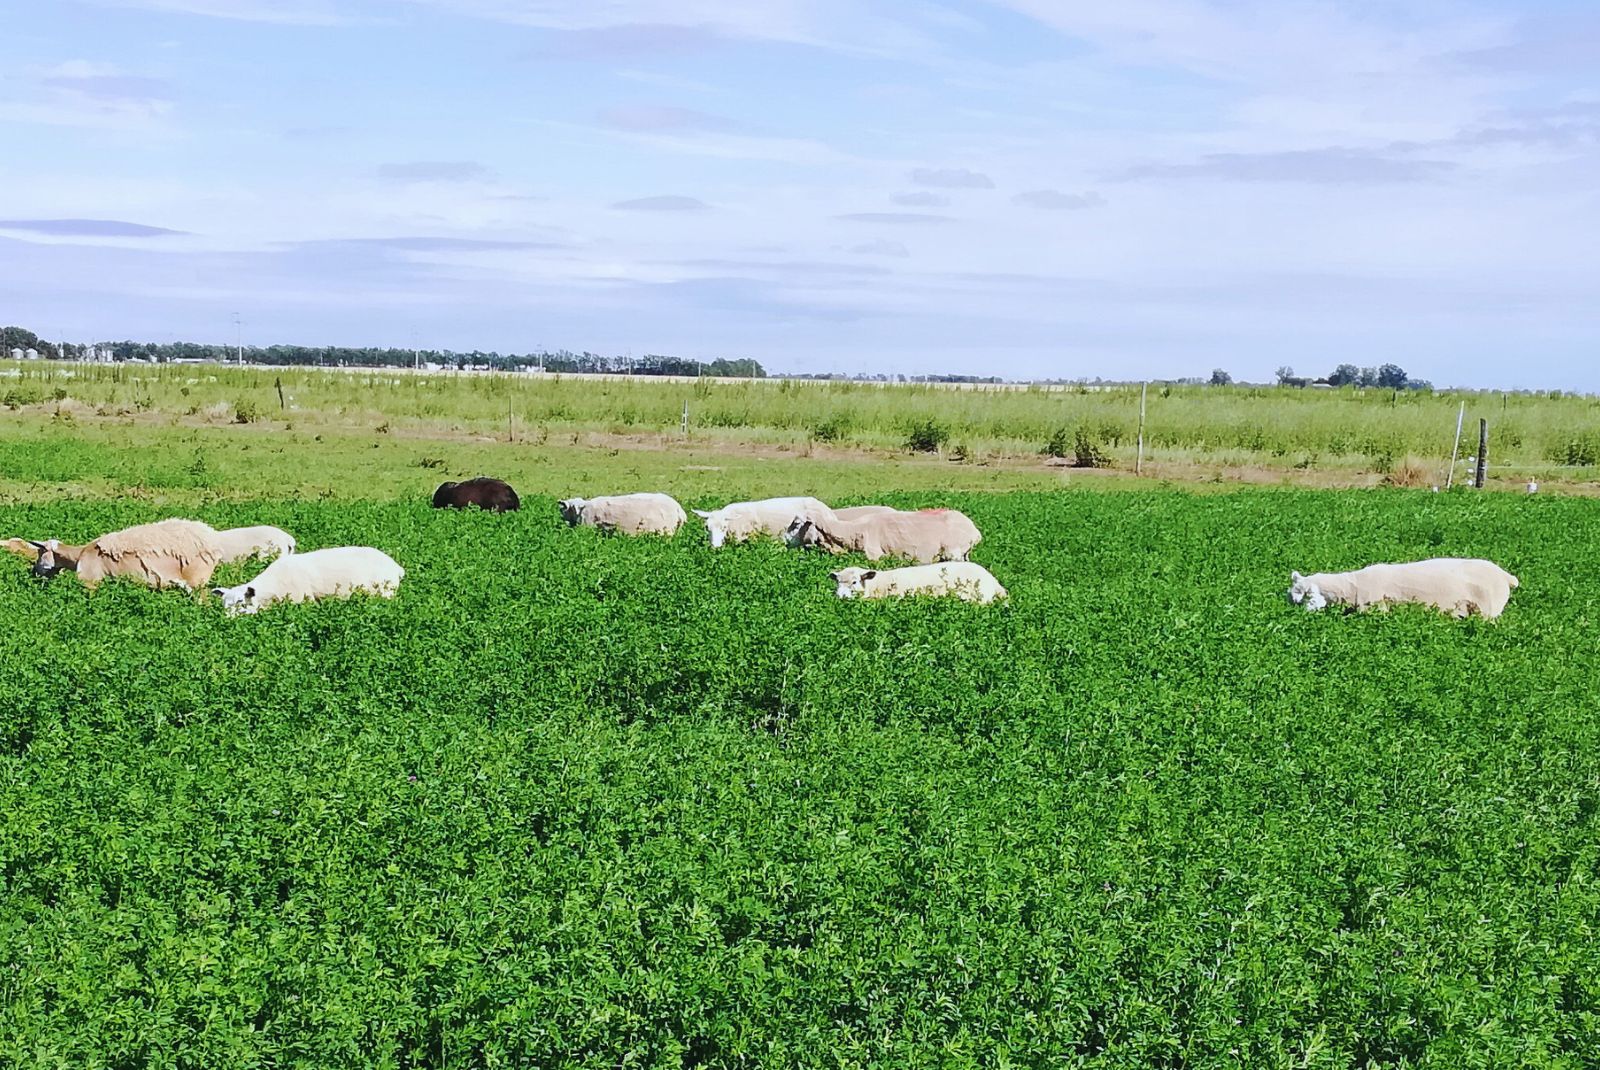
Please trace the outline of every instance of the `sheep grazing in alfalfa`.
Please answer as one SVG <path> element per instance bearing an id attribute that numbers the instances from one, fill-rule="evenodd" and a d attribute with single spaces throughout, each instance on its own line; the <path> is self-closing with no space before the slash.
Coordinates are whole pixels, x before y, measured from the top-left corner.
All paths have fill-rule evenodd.
<path id="1" fill-rule="evenodd" d="M 171 519 L 106 534 L 82 546 L 66 545 L 55 539 L 29 543 L 39 553 L 32 570 L 35 575 L 48 580 L 62 571 L 75 571 L 81 583 L 92 590 L 105 578 L 122 577 L 133 579 L 157 589 L 176 587 L 192 590 L 205 588 L 223 555 L 214 529 L 198 521 Z"/>
<path id="2" fill-rule="evenodd" d="M 1519 586 L 1518 578 L 1491 561 L 1481 559 L 1437 558 L 1417 562 L 1373 565 L 1345 573 L 1291 574 L 1290 602 L 1316 612 L 1333 603 L 1357 611 L 1403 603 L 1426 604 L 1460 618 L 1476 613 L 1489 620 L 1502 614 L 1513 590 Z"/>
<path id="3" fill-rule="evenodd" d="M 634 493 L 590 498 L 573 498 L 560 501 L 558 506 L 564 520 L 571 526 L 594 526 L 606 532 L 632 535 L 643 534 L 675 535 L 686 521 L 686 515 L 680 504 L 669 495 L 651 492 Z"/>
<path id="4" fill-rule="evenodd" d="M 291 554 L 296 550 L 296 540 L 284 530 L 270 525 L 262 525 L 219 530 L 216 534 L 222 552 L 221 563 L 237 563 L 253 558 L 270 559 Z"/>

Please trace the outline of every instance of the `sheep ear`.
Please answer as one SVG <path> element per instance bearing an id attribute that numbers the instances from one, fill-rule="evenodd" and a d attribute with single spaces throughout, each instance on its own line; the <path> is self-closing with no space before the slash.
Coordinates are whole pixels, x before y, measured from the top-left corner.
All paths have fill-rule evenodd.
<path id="1" fill-rule="evenodd" d="M 694 509 L 693 512 L 698 516 L 702 518 L 709 518 L 712 516 L 714 511 L 709 511 Z"/>
<path id="2" fill-rule="evenodd" d="M 256 589 L 252 586 L 248 586 L 245 591 L 244 597 L 246 601 L 254 601 L 257 596 Z"/>
<path id="3" fill-rule="evenodd" d="M 218 598 L 224 597 L 225 593 L 225 588 L 217 587 L 212 589 L 211 593 Z"/>
<path id="4" fill-rule="evenodd" d="M 839 582 L 840 573 L 836 571 L 834 572 L 830 572 L 829 575 L 830 579 L 836 583 Z"/>
<path id="5" fill-rule="evenodd" d="M 869 580 L 875 578 L 878 574 L 878 570 L 869 570 L 862 573 L 862 580 Z"/>
<path id="6" fill-rule="evenodd" d="M 1301 582 L 1303 580 L 1303 576 L 1297 571 L 1291 571 L 1291 578 L 1292 582 L 1297 583 Z"/>

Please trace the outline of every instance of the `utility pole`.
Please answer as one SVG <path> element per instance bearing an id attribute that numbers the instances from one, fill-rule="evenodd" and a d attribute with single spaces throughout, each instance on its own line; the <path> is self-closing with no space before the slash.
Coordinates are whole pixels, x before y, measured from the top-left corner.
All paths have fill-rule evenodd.
<path id="1" fill-rule="evenodd" d="M 239 312 L 235 311 L 233 314 L 233 318 L 236 328 L 236 352 L 238 366 L 243 366 L 242 351 L 242 321 Z"/>

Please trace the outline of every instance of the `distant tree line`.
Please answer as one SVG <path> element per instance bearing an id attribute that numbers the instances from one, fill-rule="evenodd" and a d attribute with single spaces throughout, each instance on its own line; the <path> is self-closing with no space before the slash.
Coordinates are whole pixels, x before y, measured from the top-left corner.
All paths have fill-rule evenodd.
<path id="1" fill-rule="evenodd" d="M 20 327 L 11 326 L 0 328 L 0 348 L 7 357 L 13 349 L 25 351 L 32 349 L 41 357 L 54 359 L 60 356 L 61 347 L 56 343 L 41 339 L 33 332 Z"/>
<path id="2" fill-rule="evenodd" d="M 742 378 L 765 378 L 767 373 L 758 361 L 748 358 L 703 361 L 651 353 L 639 358 L 608 356 L 587 352 L 558 351 L 503 354 L 497 351 L 466 351 L 362 347 L 275 345 L 243 347 L 242 356 L 246 363 L 284 366 L 305 365 L 378 367 L 408 367 L 422 363 L 457 369 L 475 368 L 514 371 L 539 366 L 552 373 L 628 373 L 640 375 L 707 376 Z M 158 343 L 126 341 L 96 343 L 96 348 L 109 351 L 113 360 L 158 362 L 187 361 L 234 362 L 242 355 L 238 347 L 221 344 L 189 342 Z M 61 357 L 63 346 L 39 339 L 33 332 L 17 327 L 0 328 L 0 343 L 6 351 L 34 349 L 42 358 Z M 65 346 L 66 357 L 83 356 L 86 346 Z"/>
<path id="3" fill-rule="evenodd" d="M 1278 385 L 1303 387 L 1313 385 L 1326 385 L 1336 387 L 1350 385 L 1397 390 L 1432 390 L 1432 385 L 1428 380 L 1412 379 L 1402 367 L 1392 363 L 1388 363 L 1375 367 L 1363 367 L 1346 363 L 1338 365 L 1327 377 L 1317 378 L 1297 376 L 1291 366 L 1281 366 L 1276 373 Z"/>

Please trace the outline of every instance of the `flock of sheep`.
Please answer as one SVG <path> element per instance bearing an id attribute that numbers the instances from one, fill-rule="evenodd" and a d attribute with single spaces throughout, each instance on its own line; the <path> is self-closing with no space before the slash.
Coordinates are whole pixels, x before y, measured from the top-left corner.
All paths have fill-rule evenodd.
<path id="1" fill-rule="evenodd" d="M 229 613 L 254 613 L 277 602 L 346 597 L 357 592 L 392 598 L 406 571 L 384 552 L 370 547 L 340 547 L 297 553 L 294 537 L 274 526 L 217 530 L 194 520 L 172 519 L 116 531 L 83 545 L 66 545 L 57 540 L 8 539 L 0 546 L 33 560 L 33 574 L 46 579 L 70 570 L 90 589 L 108 577 L 127 577 L 157 588 L 204 589 L 218 565 L 257 557 L 274 559 L 247 583 L 213 590 Z M 877 598 L 944 594 L 983 604 L 1007 597 L 1007 591 L 988 570 L 966 558 L 983 537 L 971 519 L 953 509 L 898 510 L 884 505 L 834 509 L 810 496 L 733 503 L 712 511 L 694 510 L 704 521 L 712 547 L 771 536 L 793 547 L 916 561 L 916 565 L 891 569 L 851 567 L 829 573 L 839 598 Z M 1416 602 L 1459 616 L 1499 617 L 1519 580 L 1494 563 L 1482 559 L 1438 558 L 1402 564 L 1378 564 L 1347 573 L 1292 574 L 1289 601 L 1315 612 L 1331 604 L 1359 610 Z M 656 492 L 561 500 L 560 513 L 571 526 L 586 525 L 619 535 L 675 535 L 687 521 L 686 511 L 670 496 Z M 500 512 L 520 509 L 520 499 L 505 481 L 483 477 L 440 485 L 433 498 L 434 507 L 474 507 Z"/>

